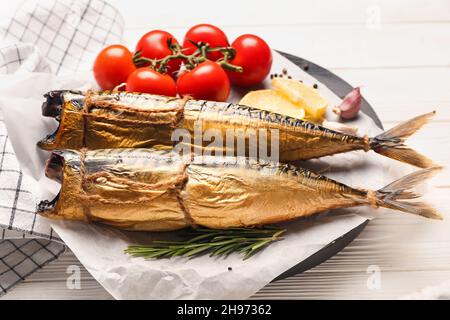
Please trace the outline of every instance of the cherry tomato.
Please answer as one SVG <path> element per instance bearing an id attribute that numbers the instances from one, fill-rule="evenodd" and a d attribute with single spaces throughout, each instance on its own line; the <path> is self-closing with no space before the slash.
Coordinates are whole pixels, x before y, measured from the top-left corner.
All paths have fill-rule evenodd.
<path id="1" fill-rule="evenodd" d="M 170 76 L 166 74 L 162 74 L 154 70 L 147 67 L 143 67 L 137 69 L 128 77 L 126 87 L 126 91 L 131 92 L 136 92 L 156 94 L 168 96 L 176 96 L 177 91 L 176 86 L 174 79 Z"/>
<path id="2" fill-rule="evenodd" d="M 272 65 L 272 57 L 271 50 L 265 41 L 255 35 L 245 34 L 237 38 L 231 45 L 236 51 L 236 55 L 230 62 L 235 65 L 242 66 L 244 71 L 241 73 L 231 71 L 227 71 L 228 74 L 232 83 L 239 86 L 244 86 L 244 87 L 256 85 L 263 81 L 269 73 Z"/>
<path id="3" fill-rule="evenodd" d="M 125 82 L 130 74 L 136 69 L 133 63 L 132 54 L 127 48 L 121 45 L 112 45 L 105 48 L 99 53 L 94 62 L 93 71 L 95 79 L 102 90 L 111 90 L 120 84 Z"/>
<path id="4" fill-rule="evenodd" d="M 195 43 L 201 42 L 208 43 L 212 47 L 225 47 L 229 45 L 228 40 L 225 34 L 222 30 L 215 26 L 208 24 L 198 24 L 189 29 L 185 36 L 183 43 L 183 52 L 188 55 L 192 54 L 197 48 L 191 41 Z M 222 53 L 218 52 L 211 52 L 207 54 L 208 59 L 215 61 L 223 57 Z"/>
<path id="5" fill-rule="evenodd" d="M 195 99 L 200 99 L 216 101 L 226 101 L 230 92 L 230 83 L 226 73 L 217 63 L 210 61 L 206 61 L 201 63 L 192 70 L 181 74 L 177 81 L 178 93 L 183 96 L 187 95 L 191 96 Z"/>
<path id="6" fill-rule="evenodd" d="M 143 35 L 137 44 L 136 48 L 136 52 L 141 51 L 142 57 L 150 59 L 161 59 L 173 53 L 168 46 L 168 41 L 170 38 L 173 44 L 179 44 L 173 35 L 165 31 L 157 30 L 153 30 Z M 179 69 L 182 61 L 181 59 L 173 59 L 168 62 L 167 73 L 174 76 Z"/>

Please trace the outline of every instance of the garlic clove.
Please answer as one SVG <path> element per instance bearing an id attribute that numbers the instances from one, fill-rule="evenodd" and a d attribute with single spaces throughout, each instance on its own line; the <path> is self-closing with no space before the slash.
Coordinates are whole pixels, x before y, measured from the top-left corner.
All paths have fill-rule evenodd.
<path id="1" fill-rule="evenodd" d="M 333 112 L 340 116 L 343 119 L 353 119 L 357 116 L 362 104 L 362 98 L 359 87 L 355 87 L 350 93 L 348 93 L 342 101 L 340 105 L 334 108 L 333 107 Z"/>

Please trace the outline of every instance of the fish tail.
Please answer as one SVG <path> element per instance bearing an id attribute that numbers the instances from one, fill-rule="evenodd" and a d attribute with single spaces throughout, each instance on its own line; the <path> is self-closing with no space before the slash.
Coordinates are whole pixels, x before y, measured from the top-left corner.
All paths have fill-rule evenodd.
<path id="1" fill-rule="evenodd" d="M 407 201 L 410 200 L 419 198 L 421 195 L 413 191 L 412 189 L 422 183 L 427 179 L 433 176 L 443 168 L 439 166 L 431 167 L 430 168 L 422 169 L 407 175 L 399 179 L 376 191 L 367 191 L 367 202 L 373 206 L 378 207 L 379 206 L 418 215 L 428 218 L 442 220 L 442 216 L 433 207 L 426 203 L 415 201 Z"/>
<path id="2" fill-rule="evenodd" d="M 371 149 L 380 154 L 421 168 L 428 168 L 434 166 L 433 161 L 425 156 L 408 147 L 404 144 L 405 140 L 417 131 L 435 115 L 435 111 L 421 115 L 400 124 L 392 128 L 369 140 L 370 148 Z"/>

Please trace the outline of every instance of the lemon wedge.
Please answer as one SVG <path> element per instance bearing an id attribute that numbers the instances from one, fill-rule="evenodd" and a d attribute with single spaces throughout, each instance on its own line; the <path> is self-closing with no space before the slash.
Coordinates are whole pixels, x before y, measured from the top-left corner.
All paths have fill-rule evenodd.
<path id="1" fill-rule="evenodd" d="M 281 94 L 274 90 L 268 89 L 266 90 L 261 90 L 251 91 L 244 96 L 240 101 L 239 104 L 280 114 L 292 117 L 294 118 L 303 119 L 305 115 L 305 110 L 297 105 L 291 101 L 285 96 Z"/>
<path id="2" fill-rule="evenodd" d="M 286 97 L 294 103 L 298 105 L 305 110 L 307 119 L 320 122 L 324 119 L 326 110 L 328 106 L 327 101 L 322 97 L 317 89 L 298 81 L 292 79 L 282 78 L 274 78 L 272 81 L 272 85 L 275 90 Z"/>

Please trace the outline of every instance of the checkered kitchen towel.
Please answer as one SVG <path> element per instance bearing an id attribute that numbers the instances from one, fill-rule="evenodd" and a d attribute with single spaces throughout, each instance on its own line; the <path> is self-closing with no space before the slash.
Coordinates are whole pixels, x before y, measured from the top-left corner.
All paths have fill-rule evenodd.
<path id="1" fill-rule="evenodd" d="M 13 18 L 0 24 L 0 83 L 17 74 L 32 72 L 51 72 L 57 74 L 69 74 L 77 71 L 90 69 L 95 56 L 106 44 L 117 43 L 121 41 L 124 23 L 122 16 L 114 7 L 102 0 L 32 0 L 21 3 Z M 16 284 L 39 268 L 58 257 L 65 249 L 64 245 L 45 220 L 35 214 L 35 202 L 31 193 L 27 188 L 27 181 L 20 168 L 0 113 L 0 296 Z"/>

